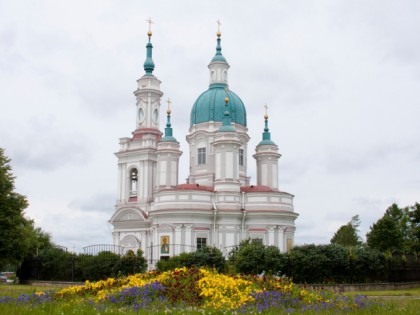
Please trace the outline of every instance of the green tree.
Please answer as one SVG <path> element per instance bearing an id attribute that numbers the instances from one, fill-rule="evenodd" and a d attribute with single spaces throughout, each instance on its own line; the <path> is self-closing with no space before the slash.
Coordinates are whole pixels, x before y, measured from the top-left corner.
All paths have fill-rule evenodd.
<path id="1" fill-rule="evenodd" d="M 132 274 L 145 272 L 147 268 L 147 264 L 146 260 L 143 255 L 143 251 L 140 249 L 138 249 L 137 254 L 136 256 L 132 251 L 130 251 L 126 254 L 122 256 L 121 255 L 120 261 L 117 265 L 116 268 L 117 274 L 120 276 L 126 276 Z"/>
<path id="2" fill-rule="evenodd" d="M 360 225 L 360 220 L 358 215 L 356 215 L 352 217 L 351 221 L 347 223 L 347 224 L 340 227 L 334 235 L 331 240 L 331 244 L 336 244 L 346 246 L 356 246 L 361 244 L 360 238 L 358 235 L 358 228 Z"/>
<path id="3" fill-rule="evenodd" d="M 280 272 L 281 266 L 281 254 L 278 248 L 274 246 L 266 246 L 259 240 L 254 240 L 248 239 L 243 241 L 237 246 L 230 251 L 228 261 L 230 267 L 236 272 L 244 274 L 259 274 L 263 273 L 270 274 L 275 274 Z"/>
<path id="4" fill-rule="evenodd" d="M 192 261 L 194 266 L 199 267 L 208 267 L 215 268 L 219 272 L 224 271 L 225 267 L 226 261 L 222 253 L 218 248 L 210 246 L 205 246 L 192 253 Z"/>
<path id="5" fill-rule="evenodd" d="M 224 270 L 225 268 L 226 261 L 221 251 L 217 248 L 209 246 L 204 246 L 195 252 L 187 253 L 182 253 L 178 255 L 173 256 L 166 260 L 161 260 L 157 262 L 156 266 L 158 271 L 162 271 L 161 272 L 183 267 L 207 267 L 214 268 L 220 272 Z"/>
<path id="6" fill-rule="evenodd" d="M 4 149 L 0 148 L 0 269 L 7 264 L 17 264 L 29 253 L 32 243 L 34 234 L 33 221 L 25 218 L 24 211 L 28 205 L 26 197 L 15 192 L 14 178 L 10 164 L 10 159 L 5 156 Z"/>
<path id="7" fill-rule="evenodd" d="M 367 243 L 370 247 L 375 248 L 383 252 L 391 252 L 397 250 L 403 250 L 403 246 L 404 242 L 403 233 L 400 228 L 398 222 L 393 219 L 390 215 L 385 214 L 385 215 L 370 227 L 370 231 L 366 235 L 367 239 Z"/>
<path id="8" fill-rule="evenodd" d="M 419 203 L 415 203 L 415 205 L 408 207 L 409 223 L 409 230 L 408 234 L 409 238 L 407 247 L 410 252 L 415 253 L 419 253 L 420 251 L 420 205 Z"/>

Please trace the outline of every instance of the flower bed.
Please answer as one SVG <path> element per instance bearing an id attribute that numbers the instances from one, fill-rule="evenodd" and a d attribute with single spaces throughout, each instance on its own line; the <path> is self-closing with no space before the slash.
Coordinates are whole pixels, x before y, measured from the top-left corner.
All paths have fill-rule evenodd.
<path id="1" fill-rule="evenodd" d="M 111 278 L 93 283 L 88 281 L 84 285 L 68 287 L 55 292 L 41 292 L 30 295 L 22 295 L 17 298 L 0 298 L 0 304 L 31 305 L 41 305 L 47 303 L 65 303 L 69 305 L 75 304 L 79 305 L 86 304 L 96 307 L 99 311 L 110 307 L 114 312 L 143 311 L 156 312 L 191 308 L 204 311 L 234 311 L 238 313 L 257 313 L 273 311 L 290 313 L 295 312 L 327 310 L 335 312 L 369 308 L 370 304 L 366 297 L 360 296 L 353 298 L 345 297 L 326 290 L 303 288 L 295 285 L 286 279 L 275 277 L 258 277 L 220 274 L 213 270 L 190 268 L 181 268 L 161 273 L 151 272 L 132 275 L 124 278 L 116 279 Z"/>

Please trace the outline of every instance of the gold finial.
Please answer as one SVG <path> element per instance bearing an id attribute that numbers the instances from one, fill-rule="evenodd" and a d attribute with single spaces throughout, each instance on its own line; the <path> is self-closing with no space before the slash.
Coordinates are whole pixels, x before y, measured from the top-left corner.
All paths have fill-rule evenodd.
<path id="1" fill-rule="evenodd" d="M 151 18 L 150 16 L 148 20 L 145 21 L 149 23 L 149 29 L 147 34 L 150 38 L 152 36 L 151 25 L 153 23 L 154 23 Z"/>
<path id="2" fill-rule="evenodd" d="M 267 121 L 268 117 L 268 112 L 267 114 L 268 107 L 266 103 L 264 107 L 265 107 L 265 112 L 264 119 L 266 119 Z"/>
<path id="3" fill-rule="evenodd" d="M 166 111 L 168 115 L 171 114 L 170 104 L 173 102 L 169 99 L 171 98 L 168 98 L 166 102 L 167 102 L 168 106 L 167 107 L 167 111 Z"/>
<path id="4" fill-rule="evenodd" d="M 226 95 L 224 100 L 226 104 L 227 102 L 228 104 L 229 100 L 228 94 L 229 90 L 228 85 L 226 85 L 225 89 Z"/>
<path id="5" fill-rule="evenodd" d="M 218 25 L 218 30 L 216 34 L 217 34 L 217 37 L 221 37 L 220 26 L 221 25 L 220 18 L 216 21 Z"/>

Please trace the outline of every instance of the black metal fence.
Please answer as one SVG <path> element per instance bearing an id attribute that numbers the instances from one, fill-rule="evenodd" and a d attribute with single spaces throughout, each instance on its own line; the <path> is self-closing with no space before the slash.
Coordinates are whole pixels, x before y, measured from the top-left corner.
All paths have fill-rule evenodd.
<path id="1" fill-rule="evenodd" d="M 83 281 L 87 280 L 94 281 L 108 278 L 109 277 L 117 277 L 146 271 L 147 266 L 145 258 L 136 256 L 121 256 L 108 252 L 104 252 L 98 255 L 68 255 L 60 257 L 56 259 L 47 259 L 40 257 L 24 260 L 22 264 L 17 271 L 17 275 L 21 281 L 30 280 L 61 281 Z"/>

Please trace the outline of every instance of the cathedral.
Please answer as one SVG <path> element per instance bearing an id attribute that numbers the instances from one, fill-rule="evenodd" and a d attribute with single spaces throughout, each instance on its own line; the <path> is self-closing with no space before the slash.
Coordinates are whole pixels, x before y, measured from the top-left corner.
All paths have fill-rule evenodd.
<path id="1" fill-rule="evenodd" d="M 248 155 L 248 134 L 246 108 L 240 97 L 229 89 L 228 80 L 229 65 L 222 52 L 220 31 L 217 32 L 216 51 L 208 66 L 209 72 L 209 87 L 195 100 L 190 112 L 190 126 L 186 139 L 189 145 L 189 172 L 186 183 L 178 183 L 179 161 L 182 154 L 179 143 L 172 133 L 170 100 L 166 109 L 166 127 L 163 134 L 159 127 L 162 95 L 160 81 L 153 72 L 155 67 L 152 57 L 152 33 L 149 28 L 143 76 L 137 80 L 138 85 L 134 93 L 136 100 L 136 128 L 130 137 L 120 138 L 119 151 L 115 154 L 118 159 L 118 187 L 115 211 L 109 222 L 113 225 L 113 244 L 123 247 L 125 252 L 141 249 L 153 270 L 156 261 L 186 252 L 191 252 L 204 246 L 218 247 L 225 255 L 245 238 L 258 239 L 266 245 L 274 245 L 284 252 L 293 246 L 295 226 L 294 222 L 298 215 L 294 212 L 293 195 L 279 190 L 278 177 L 278 147 L 272 139 L 269 131 L 267 111 L 261 123 L 264 127 L 261 140 L 255 149 L 253 156 L 256 162 L 256 184 L 250 184 L 250 179 L 247 175 Z"/>

